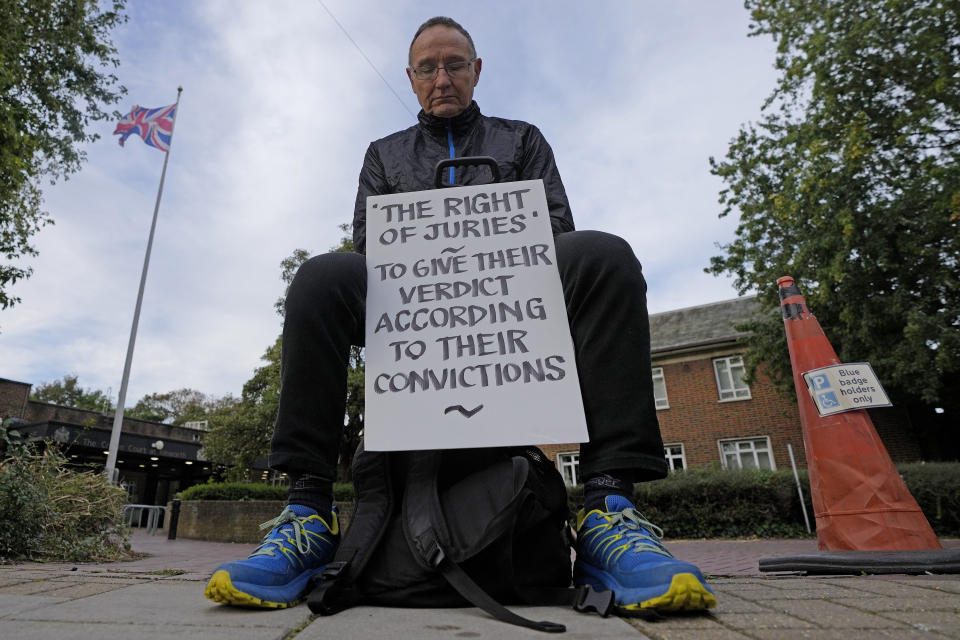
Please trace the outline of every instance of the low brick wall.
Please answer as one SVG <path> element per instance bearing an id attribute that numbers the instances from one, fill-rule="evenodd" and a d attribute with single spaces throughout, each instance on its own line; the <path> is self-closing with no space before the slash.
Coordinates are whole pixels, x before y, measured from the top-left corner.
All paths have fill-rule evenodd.
<path id="1" fill-rule="evenodd" d="M 177 537 L 181 538 L 223 542 L 258 543 L 266 532 L 259 529 L 260 524 L 277 517 L 285 505 L 285 501 L 228 501 L 197 500 L 181 502 L 177 531 Z M 341 530 L 345 530 L 349 524 L 353 509 L 353 502 L 336 502 Z M 168 515 L 171 511 L 172 503 L 167 503 Z"/>

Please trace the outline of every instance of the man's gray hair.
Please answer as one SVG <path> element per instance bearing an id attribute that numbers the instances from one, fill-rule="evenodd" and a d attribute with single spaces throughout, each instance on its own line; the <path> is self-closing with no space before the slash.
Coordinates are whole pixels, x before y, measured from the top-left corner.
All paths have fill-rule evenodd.
<path id="1" fill-rule="evenodd" d="M 471 36 L 463 26 L 451 18 L 443 16 L 436 16 L 425 21 L 417 30 L 411 42 L 408 54 L 408 64 L 412 64 L 412 47 L 416 40 L 422 32 L 429 28 L 436 26 L 443 26 L 449 28 L 455 29 L 465 36 L 469 44 L 471 52 L 471 57 L 476 58 L 477 56 L 475 46 Z"/>

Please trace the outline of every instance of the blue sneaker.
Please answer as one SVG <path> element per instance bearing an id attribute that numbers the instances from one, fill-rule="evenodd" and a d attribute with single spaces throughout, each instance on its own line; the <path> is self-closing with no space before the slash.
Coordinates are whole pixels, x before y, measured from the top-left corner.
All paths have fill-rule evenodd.
<path id="1" fill-rule="evenodd" d="M 207 598 L 217 603 L 240 606 L 266 608 L 285 608 L 295 605 L 305 597 L 310 578 L 321 572 L 334 555 L 339 541 L 339 528 L 336 509 L 331 512 L 329 524 L 313 509 L 300 505 L 290 505 L 275 519 L 262 524 L 261 529 L 271 529 L 254 552 L 245 560 L 221 564 L 214 572 L 204 592 Z"/>
<path id="2" fill-rule="evenodd" d="M 576 543 L 577 553 L 574 568 L 574 585 L 591 585 L 595 590 L 613 590 L 617 608 L 624 613 L 646 609 L 678 611 L 707 609 L 716 605 L 716 598 L 699 569 L 692 564 L 676 560 L 661 543 L 662 531 L 643 517 L 626 497 L 611 495 L 605 498 L 606 513 L 596 509 L 586 513 L 581 509 L 577 519 L 578 538 Z"/>

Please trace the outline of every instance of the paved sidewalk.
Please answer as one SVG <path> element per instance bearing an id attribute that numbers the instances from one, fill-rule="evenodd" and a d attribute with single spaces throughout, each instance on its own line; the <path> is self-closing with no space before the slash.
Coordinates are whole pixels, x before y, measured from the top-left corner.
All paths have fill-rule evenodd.
<path id="1" fill-rule="evenodd" d="M 207 578 L 217 563 L 246 556 L 251 545 L 166 539 L 137 532 L 132 539 L 133 549 L 153 555 L 134 562 L 86 565 L 28 563 L 0 566 L 0 639 L 143 640 L 175 637 L 234 640 L 256 639 L 307 640 L 323 638 L 412 640 L 545 638 L 544 634 L 499 623 L 477 609 L 427 610 L 359 607 L 328 618 L 314 617 L 304 605 L 281 611 L 244 610 L 215 605 L 201 595 Z M 809 577 L 759 574 L 758 558 L 816 550 L 814 540 L 696 541 L 672 541 L 667 544 L 679 558 L 697 563 L 709 575 L 720 604 L 707 615 L 673 615 L 656 622 L 582 615 L 558 608 L 515 608 L 526 616 L 566 623 L 567 638 L 686 639 L 718 640 L 744 638 L 784 640 L 802 638 L 849 640 L 852 634 L 868 634 L 870 638 L 960 638 L 960 575 L 938 576 Z M 944 546 L 960 549 L 960 540 L 945 540 Z"/>

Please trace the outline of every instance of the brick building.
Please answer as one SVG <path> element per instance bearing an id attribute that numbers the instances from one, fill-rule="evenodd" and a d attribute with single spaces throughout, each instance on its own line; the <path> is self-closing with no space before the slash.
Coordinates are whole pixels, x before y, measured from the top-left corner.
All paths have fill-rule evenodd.
<path id="1" fill-rule="evenodd" d="M 212 469 L 202 452 L 203 425 L 173 425 L 124 417 L 117 464 L 120 483 L 127 488 L 132 504 L 163 504 L 179 490 L 204 481 L 211 475 Z M 9 424 L 30 440 L 48 440 L 61 444 L 70 464 L 77 467 L 100 468 L 105 467 L 114 415 L 29 400 L 31 384 L 0 378 L 0 421 Z"/>
<path id="2" fill-rule="evenodd" d="M 806 467 L 806 460 L 798 409 L 794 400 L 779 394 L 761 368 L 750 385 L 745 380 L 743 333 L 734 328 L 762 311 L 752 296 L 650 315 L 651 349 L 655 398 L 667 462 L 671 470 L 717 465 L 727 468 L 750 468 L 773 469 L 790 467 L 788 444 L 792 447 L 797 466 Z M 870 410 L 871 418 L 894 461 L 918 460 L 921 456 L 920 447 L 902 412 L 894 408 Z M 569 483 L 580 481 L 578 444 L 570 445 L 549 445 L 542 448 L 555 460 Z"/>

